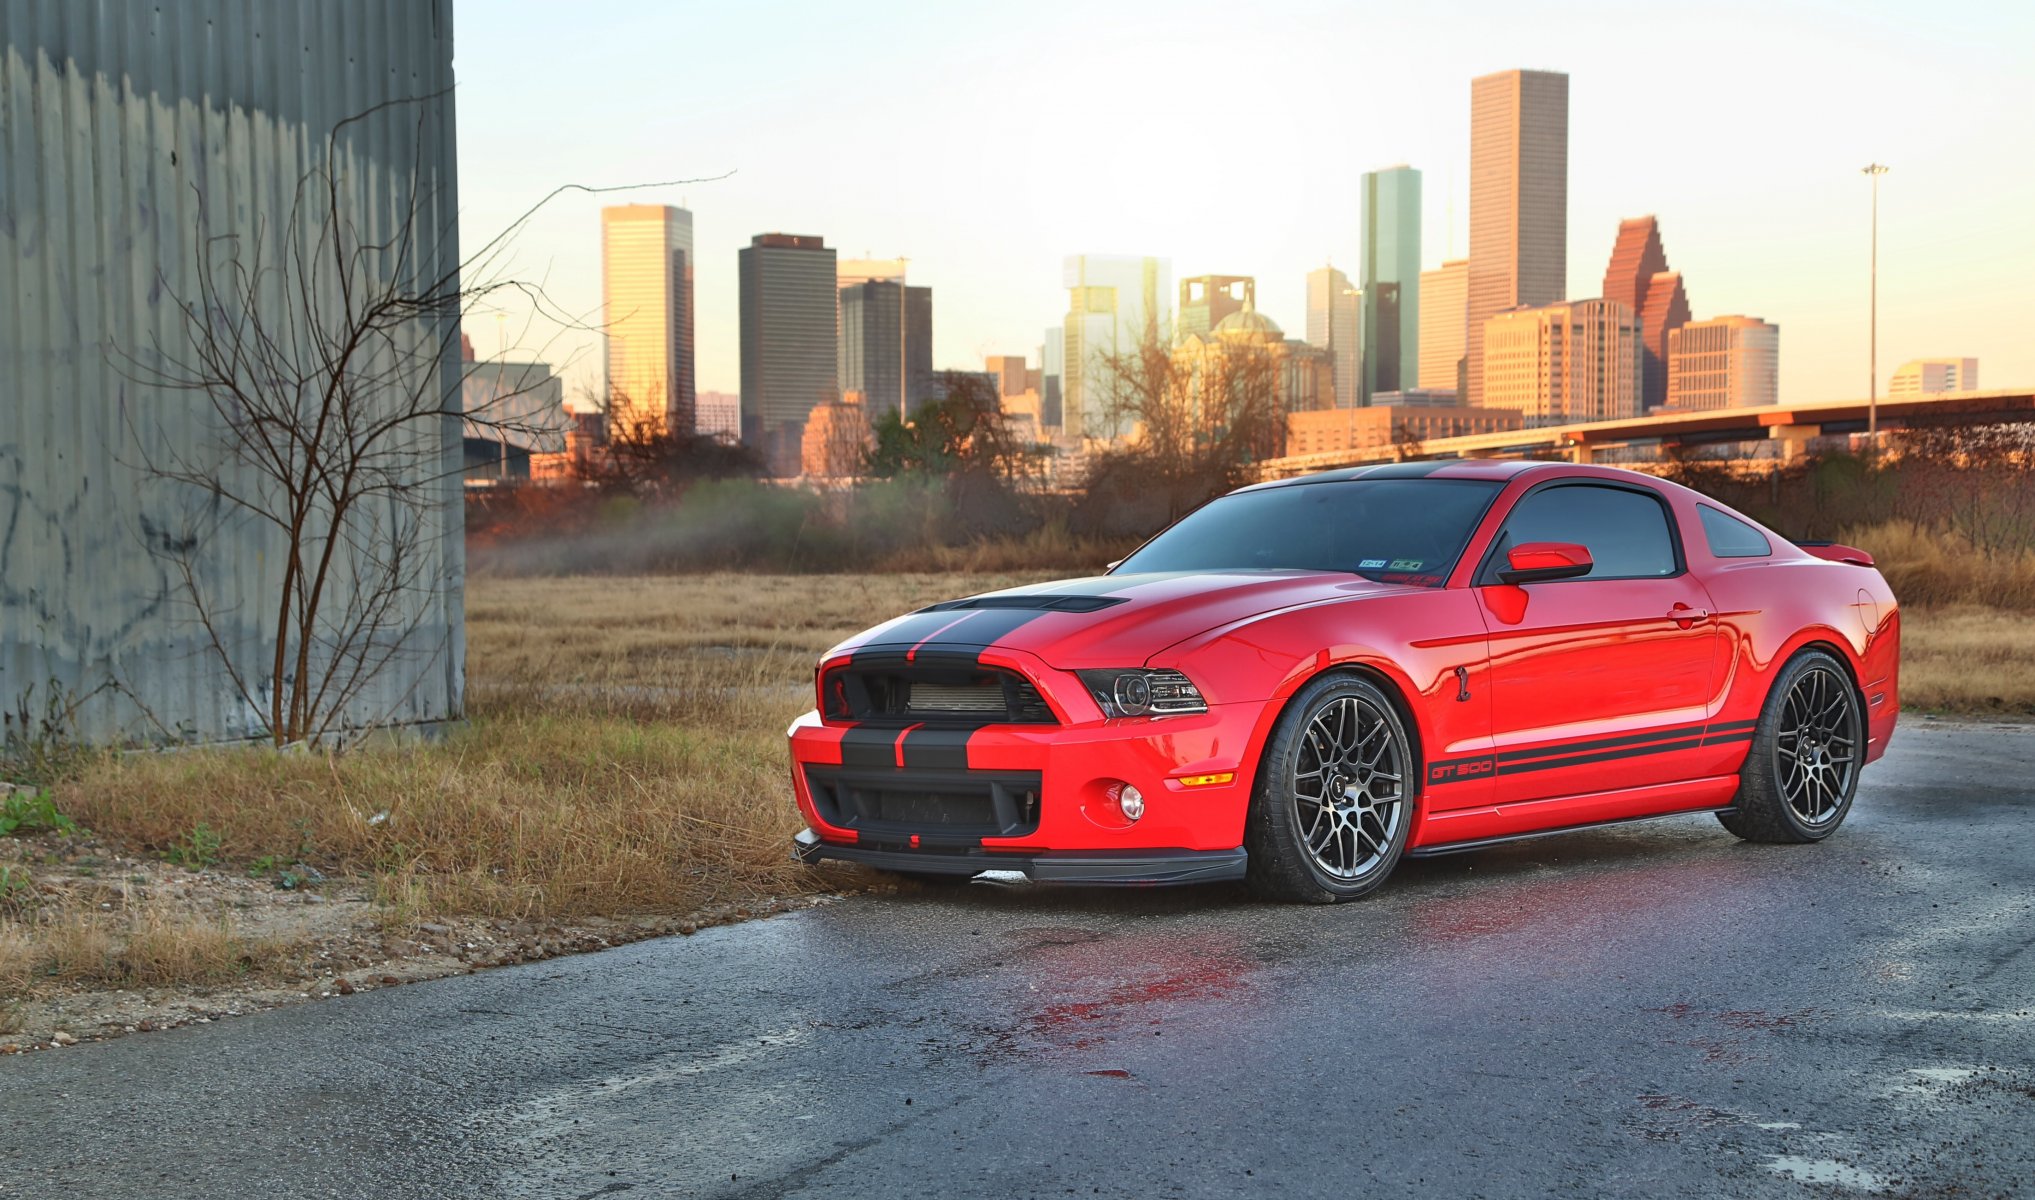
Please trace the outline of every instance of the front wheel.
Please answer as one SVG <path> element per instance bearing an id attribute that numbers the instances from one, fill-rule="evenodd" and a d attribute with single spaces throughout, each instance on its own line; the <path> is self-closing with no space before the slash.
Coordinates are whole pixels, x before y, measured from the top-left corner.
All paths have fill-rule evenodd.
<path id="1" fill-rule="evenodd" d="M 1839 828 L 1852 804 L 1864 758 L 1863 716 L 1856 691 L 1842 663 L 1825 651 L 1808 651 L 1791 660 L 1781 672 L 1765 704 L 1748 756 L 1741 770 L 1741 784 L 1731 809 L 1718 815 L 1727 830 L 1745 840 L 1772 843 L 1818 842 Z"/>
<path id="2" fill-rule="evenodd" d="M 1415 765 L 1407 733 L 1392 703 L 1380 688 L 1354 675 L 1330 675 L 1309 683 L 1293 698 L 1268 741 L 1246 823 L 1249 885 L 1267 898 L 1310 903 L 1332 903 L 1359 898 L 1377 888 L 1393 870 L 1405 850 L 1413 817 Z"/>

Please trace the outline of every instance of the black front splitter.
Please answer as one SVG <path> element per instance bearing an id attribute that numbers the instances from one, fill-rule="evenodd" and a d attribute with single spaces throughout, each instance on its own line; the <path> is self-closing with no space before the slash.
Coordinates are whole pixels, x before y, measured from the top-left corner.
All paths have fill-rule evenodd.
<path id="1" fill-rule="evenodd" d="M 971 876 L 987 871 L 1020 873 L 1035 882 L 1103 886 L 1151 886 L 1231 881 L 1245 878 L 1246 850 L 1204 851 L 1158 849 L 1125 854 L 1107 851 L 1071 851 L 1036 854 L 970 850 L 898 849 L 824 842 L 809 828 L 794 836 L 793 856 L 810 865 L 829 858 L 853 862 L 888 871 Z"/>

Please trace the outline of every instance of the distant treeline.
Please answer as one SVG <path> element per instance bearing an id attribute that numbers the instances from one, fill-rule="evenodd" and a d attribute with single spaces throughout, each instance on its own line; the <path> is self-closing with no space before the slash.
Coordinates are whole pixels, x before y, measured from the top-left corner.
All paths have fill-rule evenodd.
<path id="1" fill-rule="evenodd" d="M 1070 493 L 1044 491 L 1020 461 L 985 439 L 995 453 L 972 454 L 966 430 L 938 453 L 898 454 L 885 475 L 826 490 L 776 484 L 739 469 L 711 477 L 661 476 L 653 487 L 615 478 L 477 492 L 468 499 L 469 565 L 475 570 L 510 574 L 630 574 L 722 569 L 797 572 L 951 569 L 1093 571 L 1188 511 L 1250 478 L 1248 463 L 1152 462 L 1133 450 L 1096 458 L 1083 489 Z M 1915 598 L 2013 603 L 2022 559 L 2035 560 L 2035 425 L 1913 431 L 1891 437 L 1878 455 L 1830 454 L 1759 469 L 1691 455 L 1674 456 L 1649 469 L 1716 497 L 1793 539 L 1857 540 L 1875 554 L 1915 560 L 1925 547 L 1967 565 L 1935 561 L 1916 569 L 1904 592 Z M 1975 581 L 1973 561 L 2006 565 L 1990 585 Z"/>

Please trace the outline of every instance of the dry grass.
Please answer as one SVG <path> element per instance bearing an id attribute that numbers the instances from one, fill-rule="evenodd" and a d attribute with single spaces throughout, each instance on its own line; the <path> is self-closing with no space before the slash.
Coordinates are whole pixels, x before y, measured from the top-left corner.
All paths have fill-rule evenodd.
<path id="1" fill-rule="evenodd" d="M 61 903 L 46 907 L 22 919 L 0 921 L 0 996 L 24 996 L 51 982 L 96 987 L 135 988 L 174 984 L 226 983 L 280 964 L 296 949 L 291 944 L 241 937 L 231 920 L 149 908 L 110 914 Z"/>
<path id="2" fill-rule="evenodd" d="M 2035 623 L 2024 614 L 1974 607 L 1934 609 L 1903 608 L 1901 686 L 1904 708 L 1953 714 L 2035 716 Z"/>
<path id="3" fill-rule="evenodd" d="M 1902 605 L 1923 608 L 1961 605 L 2023 611 L 2035 609 L 2035 550 L 2011 548 L 1985 552 L 1955 530 L 1928 526 L 1914 521 L 1902 520 L 1845 530 L 1841 540 L 1870 552 Z"/>

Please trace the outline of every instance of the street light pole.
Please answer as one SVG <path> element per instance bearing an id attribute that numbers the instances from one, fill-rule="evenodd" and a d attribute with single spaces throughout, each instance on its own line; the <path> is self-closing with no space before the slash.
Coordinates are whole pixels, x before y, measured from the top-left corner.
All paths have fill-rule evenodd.
<path id="1" fill-rule="evenodd" d="M 1879 177 L 1891 169 L 1886 165 L 1871 163 L 1861 170 L 1871 178 L 1872 188 L 1870 303 L 1869 369 L 1870 373 L 1869 386 L 1868 422 L 1869 446 L 1876 444 L 1877 426 L 1877 203 Z"/>

